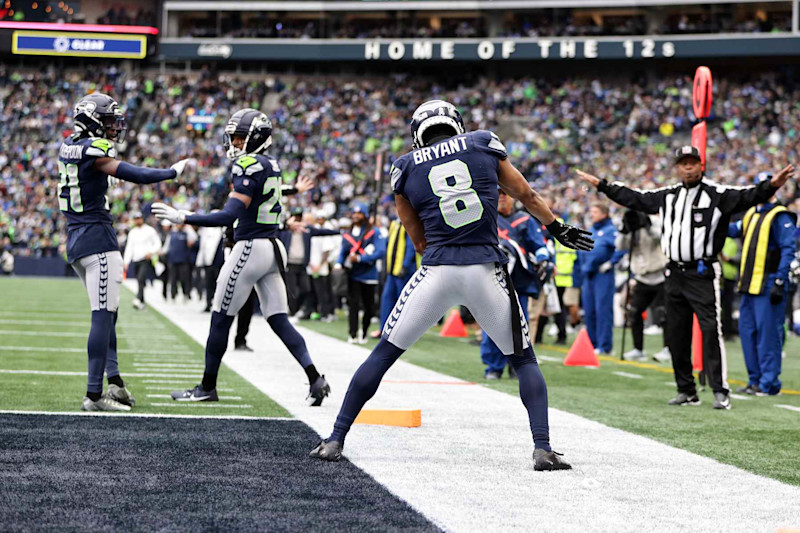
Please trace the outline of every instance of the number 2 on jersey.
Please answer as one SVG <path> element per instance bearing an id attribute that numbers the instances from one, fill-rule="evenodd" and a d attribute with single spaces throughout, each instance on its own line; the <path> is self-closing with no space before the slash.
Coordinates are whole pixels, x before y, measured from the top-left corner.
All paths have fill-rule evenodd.
<path id="1" fill-rule="evenodd" d="M 83 212 L 83 208 L 78 181 L 78 166 L 71 163 L 65 165 L 62 161 L 58 161 L 59 183 L 59 209 L 62 211 L 67 211 L 71 208 L 73 212 L 79 213 Z M 69 198 L 65 198 L 61 197 L 64 187 L 67 187 L 69 191 Z"/>
<path id="2" fill-rule="evenodd" d="M 271 190 L 275 192 L 263 202 L 259 207 L 257 221 L 260 224 L 277 224 L 279 219 L 280 212 L 273 212 L 275 205 L 278 204 L 281 198 L 281 186 L 279 177 L 275 176 L 266 179 L 262 193 L 264 196 L 268 196 Z"/>
<path id="3" fill-rule="evenodd" d="M 445 163 L 433 166 L 429 173 L 429 179 L 433 193 L 440 198 L 439 207 L 445 222 L 452 228 L 457 229 L 481 219 L 484 209 L 476 191 L 471 188 L 472 178 L 467 164 L 457 159 Z"/>

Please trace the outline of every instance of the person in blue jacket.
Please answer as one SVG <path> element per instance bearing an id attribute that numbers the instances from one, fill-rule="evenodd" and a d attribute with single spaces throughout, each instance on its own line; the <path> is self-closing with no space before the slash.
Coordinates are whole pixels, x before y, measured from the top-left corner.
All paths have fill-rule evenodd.
<path id="1" fill-rule="evenodd" d="M 392 311 L 406 284 L 416 270 L 416 252 L 412 240 L 399 219 L 390 223 L 385 254 L 384 266 L 386 274 L 383 291 L 381 296 L 380 315 L 381 329 L 373 333 L 374 337 L 379 337 L 389 315 Z"/>
<path id="2" fill-rule="evenodd" d="M 609 210 L 606 204 L 598 202 L 593 204 L 590 209 L 590 216 L 593 222 L 592 229 L 595 245 L 591 252 L 578 252 L 575 270 L 580 272 L 579 278 L 582 282 L 582 302 L 587 331 L 597 354 L 610 354 L 613 346 L 613 300 L 615 289 L 613 266 L 619 259 L 620 254 L 615 254 L 615 239 L 617 231 L 609 216 Z"/>
<path id="3" fill-rule="evenodd" d="M 528 303 L 529 297 L 536 299 L 545 297 L 542 291 L 542 282 L 552 270 L 552 258 L 545 244 L 541 223 L 525 211 L 515 211 L 513 198 L 500 189 L 498 203 L 498 224 L 497 228 L 500 245 L 509 257 L 509 268 L 511 279 L 517 293 L 526 321 L 528 320 Z M 484 377 L 489 380 L 500 379 L 508 359 L 484 331 L 480 347 L 481 358 L 486 367 Z M 516 375 L 509 364 L 509 377 L 513 379 Z"/>
<path id="4" fill-rule="evenodd" d="M 342 233 L 342 245 L 335 269 L 345 268 L 348 272 L 349 343 L 365 344 L 371 319 L 375 314 L 375 294 L 378 283 L 378 273 L 376 262 L 383 256 L 385 243 L 379 232 L 369 222 L 369 207 L 363 203 L 354 203 L 351 213 L 353 225 L 350 230 Z M 363 309 L 362 328 L 358 330 L 358 314 Z"/>
<path id="5" fill-rule="evenodd" d="M 788 296 L 789 269 L 796 252 L 795 236 L 797 215 L 776 202 L 774 197 L 766 203 L 757 205 L 748 210 L 742 220 L 730 225 L 729 236 L 744 238 L 738 290 L 742 295 L 740 306 L 739 329 L 744 357 L 749 377 L 748 384 L 736 391 L 741 393 L 762 396 L 779 394 L 782 386 L 780 379 L 784 335 L 784 319 Z M 772 178 L 771 173 L 761 172 L 756 177 L 756 184 Z"/>

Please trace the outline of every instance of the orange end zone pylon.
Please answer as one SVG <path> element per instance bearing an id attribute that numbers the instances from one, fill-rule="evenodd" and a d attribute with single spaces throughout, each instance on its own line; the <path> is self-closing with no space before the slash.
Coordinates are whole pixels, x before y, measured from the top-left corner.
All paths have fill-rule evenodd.
<path id="1" fill-rule="evenodd" d="M 586 328 L 582 328 L 579 333 L 563 362 L 564 366 L 577 366 L 600 367 L 600 362 L 595 352 Z"/>
<path id="2" fill-rule="evenodd" d="M 469 335 L 457 309 L 453 309 L 444 324 L 440 333 L 440 337 L 468 337 Z"/>
<path id="3" fill-rule="evenodd" d="M 696 314 L 693 317 L 692 351 L 692 365 L 693 371 L 703 371 L 703 344 L 702 333 Z"/>
<path id="4" fill-rule="evenodd" d="M 362 410 L 354 422 L 356 424 L 382 425 L 400 427 L 421 427 L 421 410 Z"/>

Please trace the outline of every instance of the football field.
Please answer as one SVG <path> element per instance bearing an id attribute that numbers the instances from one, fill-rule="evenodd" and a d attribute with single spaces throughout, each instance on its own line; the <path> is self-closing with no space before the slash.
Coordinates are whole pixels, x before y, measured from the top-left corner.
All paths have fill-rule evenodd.
<path id="1" fill-rule="evenodd" d="M 701 392 L 701 407 L 668 407 L 665 402 L 675 394 L 669 364 L 624 362 L 604 357 L 598 369 L 563 367 L 563 347 L 539 346 L 536 350 L 548 383 L 551 411 L 551 441 L 575 466 L 573 473 L 532 473 L 531 443 L 515 380 L 483 381 L 478 348 L 465 339 L 443 339 L 432 329 L 392 369 L 368 408 L 421 408 L 421 429 L 356 426 L 348 439 L 346 463 L 328 464 L 307 460 L 307 451 L 330 430 L 351 374 L 368 352 L 364 347 L 345 345 L 345 323 L 300 322 L 317 367 L 330 379 L 334 392 L 321 408 L 309 408 L 304 401 L 307 388 L 302 371 L 260 318 L 254 317 L 249 339 L 255 353 L 228 352 L 220 376 L 220 403 L 180 404 L 167 398 L 170 390 L 195 385 L 202 375 L 203 348 L 209 317 L 196 300 L 185 305 L 163 303 L 154 289 L 147 294 L 153 306 L 142 312 L 131 309 L 132 293 L 123 289 L 118 326 L 120 368 L 138 402 L 132 414 L 149 416 L 76 416 L 85 387 L 88 302 L 79 280 L 0 278 L 0 437 L 6 469 L 0 494 L 17 505 L 2 507 L 0 523 L 22 531 L 35 524 L 116 529 L 253 529 L 269 522 L 271 530 L 426 530 L 481 531 L 490 524 L 499 530 L 676 530 L 688 513 L 700 528 L 773 530 L 800 526 L 800 463 L 797 452 L 800 421 L 800 342 L 789 338 L 783 376 L 785 394 L 775 398 L 734 397 L 732 411 L 712 411 L 710 391 Z M 746 378 L 737 343 L 727 343 L 732 386 Z M 770 497 L 754 509 L 746 505 L 754 491 Z M 113 513 L 118 490 L 136 493 Z M 655 347 L 659 337 L 645 337 Z"/>

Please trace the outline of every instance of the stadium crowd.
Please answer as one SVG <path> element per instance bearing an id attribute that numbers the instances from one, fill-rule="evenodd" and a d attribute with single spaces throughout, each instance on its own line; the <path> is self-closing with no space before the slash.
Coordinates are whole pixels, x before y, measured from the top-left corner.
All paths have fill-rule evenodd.
<path id="1" fill-rule="evenodd" d="M 0 244 L 18 256 L 63 255 L 65 222 L 58 212 L 55 154 L 63 138 L 70 134 L 71 107 L 79 97 L 94 90 L 114 95 L 126 111 L 130 130 L 119 151 L 132 163 L 163 167 L 178 158 L 193 157 L 193 165 L 181 182 L 139 187 L 116 183 L 109 191 L 109 208 L 117 218 L 120 243 L 124 245 L 132 211 L 148 213 L 151 202 L 169 197 L 175 207 L 203 212 L 219 206 L 227 194 L 227 161 L 220 142 L 221 127 L 234 109 L 249 106 L 265 110 L 274 124 L 273 155 L 279 159 L 285 183 L 294 183 L 300 175 L 313 179 L 313 190 L 286 198 L 284 212 L 331 230 L 343 228 L 356 203 L 372 216 L 375 227 L 386 236 L 394 206 L 387 185 L 378 196 L 374 176 L 387 173 L 393 157 L 411 149 L 406 128 L 411 111 L 423 100 L 441 96 L 461 108 L 469 129 L 494 129 L 504 141 L 513 162 L 543 195 L 553 200 L 553 210 L 566 220 L 590 227 L 587 208 L 597 197 L 580 184 L 573 171 L 576 166 L 647 189 L 674 182 L 671 150 L 687 141 L 693 124 L 690 77 L 663 77 L 652 81 L 597 79 L 578 77 L 559 82 L 530 78 L 498 80 L 485 78 L 450 89 L 428 79 L 407 77 L 343 79 L 339 77 L 237 76 L 204 71 L 190 76 L 172 73 L 130 73 L 113 66 L 99 71 L 90 83 L 77 72 L 57 70 L 13 70 L 0 64 Z M 708 175 L 722 183 L 748 185 L 758 171 L 777 169 L 798 158 L 797 138 L 800 131 L 800 90 L 788 71 L 754 75 L 735 81 L 720 77 L 715 88 L 717 105 L 709 121 Z M 312 299 L 291 305 L 302 317 L 331 315 L 310 284 L 300 292 Z M 782 192 L 782 201 L 800 213 L 800 200 L 795 189 Z M 340 241 L 325 244 L 328 267 L 337 262 Z M 622 209 L 611 205 L 610 217 L 620 223 Z M 204 291 L 199 268 L 192 285 Z M 384 153 L 383 168 L 375 170 L 378 153 Z M 162 243 L 172 230 L 159 228 Z M 200 265 L 193 250 L 188 265 Z M 305 265 L 313 271 L 306 249 Z"/>

